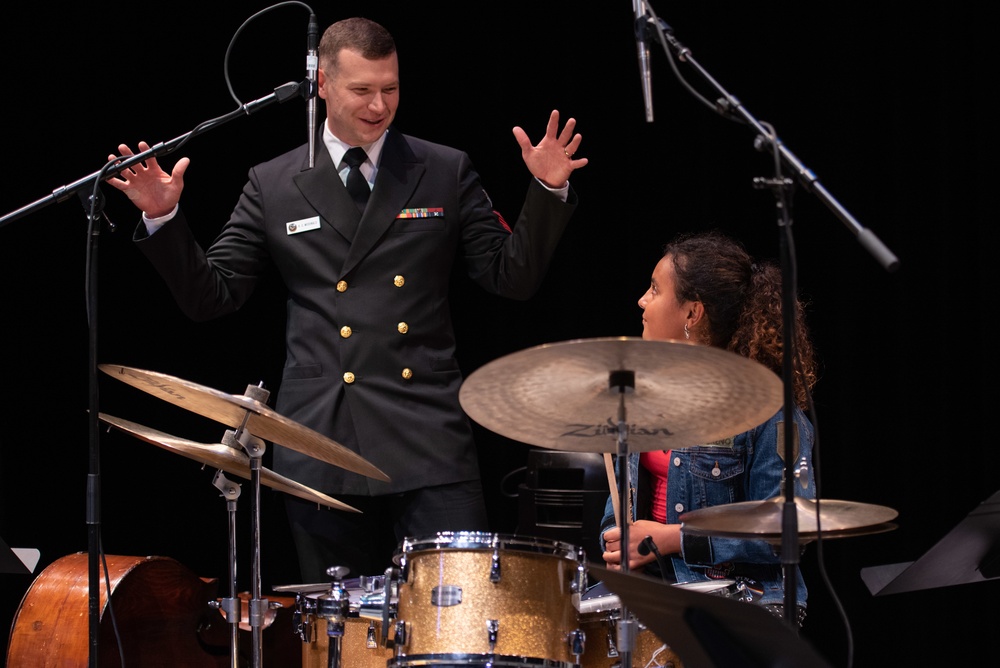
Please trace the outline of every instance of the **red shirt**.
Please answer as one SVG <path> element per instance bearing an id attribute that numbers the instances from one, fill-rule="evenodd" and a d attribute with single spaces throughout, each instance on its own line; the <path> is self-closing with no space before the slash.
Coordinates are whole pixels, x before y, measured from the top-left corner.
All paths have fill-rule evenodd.
<path id="1" fill-rule="evenodd" d="M 666 516 L 667 480 L 670 458 L 670 451 L 660 451 L 640 452 L 640 465 L 649 471 L 652 477 L 651 512 L 652 518 L 661 523 L 666 523 Z"/>

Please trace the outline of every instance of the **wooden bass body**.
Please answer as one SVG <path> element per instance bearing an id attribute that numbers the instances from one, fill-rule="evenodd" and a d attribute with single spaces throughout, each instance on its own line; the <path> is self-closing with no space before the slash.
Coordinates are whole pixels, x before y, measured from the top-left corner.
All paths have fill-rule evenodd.
<path id="1" fill-rule="evenodd" d="M 225 668 L 231 665 L 231 628 L 223 616 L 211 603 L 217 600 L 218 580 L 199 577 L 172 558 L 153 556 L 142 557 L 106 555 L 111 594 L 110 611 L 103 564 L 101 568 L 99 635 L 97 639 L 100 668 L 120 668 L 124 656 L 124 665 L 148 668 Z M 77 553 L 57 559 L 39 574 L 26 593 L 12 623 L 7 653 L 7 668 L 85 668 L 89 665 L 90 631 L 89 557 L 87 553 Z M 276 639 L 283 653 L 298 651 L 290 628 L 285 628 L 288 638 Z M 240 631 L 239 644 L 249 647 L 250 633 Z M 264 645 L 265 658 L 277 648 Z M 249 649 L 241 651 L 243 665 Z M 118 631 L 117 637 L 112 624 L 112 612 Z M 299 657 L 288 657 L 288 661 L 297 661 Z"/>

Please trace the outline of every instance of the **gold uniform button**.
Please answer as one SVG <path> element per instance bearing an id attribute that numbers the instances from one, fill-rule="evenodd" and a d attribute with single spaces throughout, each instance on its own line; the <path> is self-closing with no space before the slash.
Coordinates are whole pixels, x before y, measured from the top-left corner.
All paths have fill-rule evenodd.
<path id="1" fill-rule="evenodd" d="M 408 331 L 408 324 L 405 322 L 401 322 L 397 324 L 397 329 L 400 334 L 406 334 Z"/>
<path id="2" fill-rule="evenodd" d="M 405 280 L 402 275 L 396 275 L 393 280 L 394 285 L 398 288 L 404 286 Z"/>
<path id="3" fill-rule="evenodd" d="M 402 378 L 406 380 L 410 380 L 413 376 L 413 371 L 409 368 L 404 368 L 401 373 Z"/>
<path id="4" fill-rule="evenodd" d="M 351 372 L 347 372 L 343 374 L 343 376 L 344 382 L 350 384 L 354 383 L 355 379 L 355 375 Z"/>
<path id="5" fill-rule="evenodd" d="M 343 326 L 340 331 L 341 338 L 348 338 L 353 334 L 351 326 Z"/>
<path id="6" fill-rule="evenodd" d="M 336 289 L 337 291 L 342 293 L 347 291 L 346 290 L 348 289 L 348 285 L 346 281 L 341 280 L 337 282 Z"/>

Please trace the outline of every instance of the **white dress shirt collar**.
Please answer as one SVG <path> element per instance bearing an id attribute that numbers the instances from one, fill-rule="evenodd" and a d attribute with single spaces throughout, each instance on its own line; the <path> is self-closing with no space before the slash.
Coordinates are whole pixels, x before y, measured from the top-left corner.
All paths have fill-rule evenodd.
<path id="1" fill-rule="evenodd" d="M 386 137 L 387 133 L 383 133 L 376 141 L 371 144 L 362 146 L 368 157 L 367 161 L 360 167 L 370 183 L 374 181 L 374 175 L 377 170 L 380 156 Z M 323 140 L 331 156 L 334 165 L 337 170 L 341 169 L 344 156 L 347 150 L 353 147 L 335 136 L 330 130 L 328 125 L 324 122 Z"/>

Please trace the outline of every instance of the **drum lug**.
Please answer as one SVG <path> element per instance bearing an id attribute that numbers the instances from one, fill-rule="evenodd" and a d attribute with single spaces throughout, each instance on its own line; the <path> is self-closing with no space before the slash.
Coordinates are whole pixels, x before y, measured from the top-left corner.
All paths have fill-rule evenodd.
<path id="1" fill-rule="evenodd" d="M 400 575 L 400 571 L 390 566 L 385 571 L 384 575 L 382 613 L 381 612 L 382 626 L 382 642 L 386 647 L 390 647 L 389 638 L 389 625 L 391 610 L 391 596 L 398 593 L 398 582 Z"/>
<path id="2" fill-rule="evenodd" d="M 489 619 L 486 624 L 489 646 L 491 654 L 495 650 L 495 646 L 497 641 L 499 626 L 498 620 L 494 619 Z"/>
<path id="3" fill-rule="evenodd" d="M 608 650 L 607 654 L 608 658 L 615 658 L 619 657 L 616 641 L 615 624 L 609 621 L 606 629 Z"/>
<path id="4" fill-rule="evenodd" d="M 754 602 L 754 597 L 752 589 L 748 585 L 746 580 L 738 578 L 735 583 L 731 586 L 731 593 L 729 597 L 742 602 L 750 603 Z"/>
<path id="5" fill-rule="evenodd" d="M 571 593 L 581 594 L 586 591 L 588 582 L 587 570 L 586 553 L 583 548 L 578 548 L 577 559 L 577 569 L 576 576 L 571 584 Z"/>
<path id="6" fill-rule="evenodd" d="M 302 612 L 304 608 L 309 604 L 309 598 L 299 592 L 296 596 L 296 608 L 292 614 L 292 630 L 299 636 L 303 643 L 309 643 L 313 641 L 312 633 L 314 626 L 310 623 L 311 616 Z"/>
<path id="7" fill-rule="evenodd" d="M 376 637 L 376 626 L 374 621 L 370 621 L 368 627 L 366 635 L 366 647 L 369 649 L 374 649 L 378 647 L 378 643 Z"/>
<path id="8" fill-rule="evenodd" d="M 394 643 L 396 648 L 405 647 L 408 639 L 406 629 L 406 623 L 404 620 L 400 620 L 395 623 Z"/>
<path id="9" fill-rule="evenodd" d="M 498 583 L 501 579 L 501 570 L 499 550 L 498 548 L 494 548 L 492 555 L 490 573 L 490 583 Z"/>
<path id="10" fill-rule="evenodd" d="M 301 635 L 301 619 L 302 617 L 300 608 L 301 604 L 301 595 L 296 593 L 295 604 L 295 608 L 292 612 L 291 621 L 293 632 L 297 635 Z"/>
<path id="11" fill-rule="evenodd" d="M 580 663 L 580 657 L 585 653 L 586 633 L 581 629 L 575 629 L 568 634 L 568 644 L 570 649 L 570 653 L 574 655 L 575 661 L 576 663 Z"/>

